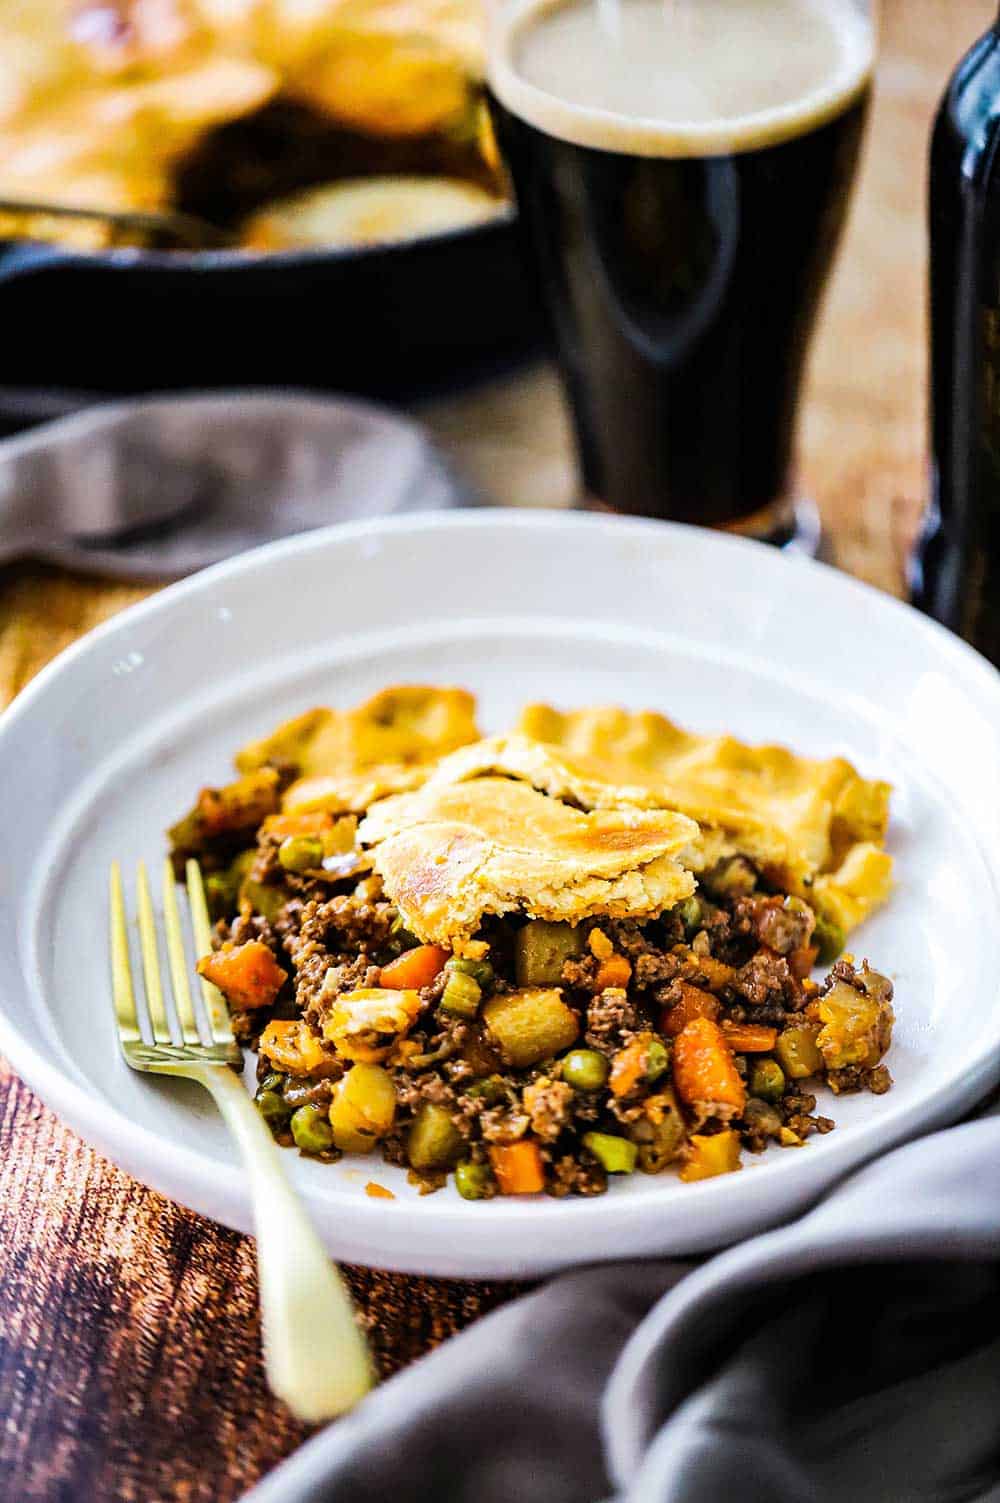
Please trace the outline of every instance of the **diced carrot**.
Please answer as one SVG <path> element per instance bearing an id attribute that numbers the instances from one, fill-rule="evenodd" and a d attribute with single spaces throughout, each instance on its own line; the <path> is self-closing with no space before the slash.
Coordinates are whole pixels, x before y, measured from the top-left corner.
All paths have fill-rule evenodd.
<path id="1" fill-rule="evenodd" d="M 611 988 L 618 988 L 623 989 L 627 987 L 632 977 L 632 967 L 627 958 L 619 954 L 613 954 L 600 962 L 596 975 L 595 984 L 599 990 Z"/>
<path id="2" fill-rule="evenodd" d="M 770 1026 L 748 1023 L 739 1023 L 723 1020 L 722 1030 L 727 1043 L 735 1053 L 766 1053 L 774 1049 L 777 1039 L 777 1029 Z"/>
<path id="3" fill-rule="evenodd" d="M 802 947 L 791 952 L 788 957 L 789 966 L 794 976 L 801 980 L 806 978 L 816 963 L 818 952 L 818 947 L 810 945 Z"/>
<path id="4" fill-rule="evenodd" d="M 537 1193 L 544 1189 L 544 1171 L 539 1146 L 533 1139 L 526 1138 L 507 1145 L 492 1145 L 489 1150 L 492 1167 L 502 1194 L 508 1195 Z"/>
<path id="5" fill-rule="evenodd" d="M 673 1058 L 673 1079 L 678 1096 L 702 1116 L 730 1117 L 741 1113 L 745 1104 L 745 1088 L 735 1065 L 732 1051 L 717 1023 L 705 1017 L 698 1017 L 689 1022 L 675 1040 Z"/>
<path id="6" fill-rule="evenodd" d="M 263 832 L 278 839 L 283 839 L 306 835 L 317 835 L 333 827 L 333 817 L 327 811 L 314 811 L 312 812 L 299 812 L 279 813 L 267 816 L 263 824 Z"/>
<path id="7" fill-rule="evenodd" d="M 393 1200 L 396 1198 L 393 1192 L 386 1187 L 374 1181 L 368 1181 L 365 1186 L 365 1192 L 369 1197 Z"/>
<path id="8" fill-rule="evenodd" d="M 258 1051 L 280 1070 L 293 1075 L 327 1075 L 341 1068 L 335 1059 L 324 1049 L 320 1040 L 304 1020 L 272 1020 L 261 1033 Z"/>
<path id="9" fill-rule="evenodd" d="M 218 987 L 232 1008 L 242 1011 L 270 1005 L 275 999 L 288 976 L 277 963 L 270 949 L 261 940 L 252 940 L 237 947 L 228 942 L 219 950 L 198 960 L 197 972 Z"/>
<path id="10" fill-rule="evenodd" d="M 673 990 L 680 993 L 679 1000 L 673 1005 L 665 1010 L 662 1018 L 661 1031 L 671 1037 L 676 1037 L 690 1021 L 698 1017 L 708 1018 L 713 1021 L 718 1019 L 721 1006 L 717 998 L 709 992 L 684 982 L 677 982 Z"/>
<path id="11" fill-rule="evenodd" d="M 430 984 L 442 969 L 449 956 L 449 950 L 433 945 L 422 945 L 403 953 L 396 959 L 381 968 L 379 983 L 384 988 L 395 990 L 417 990 Z"/>
<path id="12" fill-rule="evenodd" d="M 681 1181 L 690 1182 L 740 1170 L 740 1141 L 737 1131 L 728 1130 L 712 1135 L 693 1135 L 689 1140 L 688 1158 L 680 1171 Z"/>
<path id="13" fill-rule="evenodd" d="M 646 1076 L 648 1048 L 651 1035 L 647 1034 L 636 1038 L 615 1054 L 612 1063 L 609 1080 L 610 1091 L 617 1097 L 624 1097 L 630 1094 Z"/>

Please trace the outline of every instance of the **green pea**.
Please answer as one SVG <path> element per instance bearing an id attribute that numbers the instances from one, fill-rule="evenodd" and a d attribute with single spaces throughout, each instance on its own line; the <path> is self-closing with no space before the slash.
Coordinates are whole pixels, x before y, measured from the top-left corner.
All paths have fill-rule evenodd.
<path id="1" fill-rule="evenodd" d="M 281 1128 L 287 1123 L 292 1110 L 278 1091 L 261 1089 L 257 1093 L 255 1099 L 258 1110 L 272 1129 Z"/>
<path id="2" fill-rule="evenodd" d="M 258 1089 L 276 1092 L 280 1094 L 283 1090 L 286 1082 L 286 1075 L 276 1072 L 269 1072 L 260 1080 Z"/>
<path id="3" fill-rule="evenodd" d="M 703 904 L 697 895 L 693 894 L 678 904 L 675 911 L 683 924 L 687 934 L 691 935 L 703 927 L 705 915 Z"/>
<path id="4" fill-rule="evenodd" d="M 492 1184 L 492 1176 L 487 1166 L 470 1160 L 464 1160 L 457 1165 L 455 1171 L 455 1181 L 458 1192 L 465 1200 L 476 1200 L 487 1198 Z"/>
<path id="5" fill-rule="evenodd" d="M 298 1108 L 291 1117 L 290 1126 L 293 1138 L 299 1149 L 306 1153 L 319 1154 L 326 1152 L 333 1147 L 333 1132 L 326 1112 L 323 1107 L 313 1104 L 307 1104 Z"/>
<path id="6" fill-rule="evenodd" d="M 450 970 L 440 1004 L 443 1010 L 454 1015 L 466 1018 L 472 1018 L 476 1016 L 482 996 L 482 991 L 478 982 L 473 976 L 457 970 Z"/>
<path id="7" fill-rule="evenodd" d="M 283 868 L 294 873 L 300 873 L 321 868 L 324 853 L 322 841 L 318 837 L 310 836 L 289 836 L 283 841 L 278 850 L 278 859 Z"/>
<path id="8" fill-rule="evenodd" d="M 583 1143 L 608 1173 L 630 1173 L 634 1171 L 637 1157 L 637 1148 L 635 1143 L 619 1136 L 600 1132 L 587 1132 L 583 1138 Z"/>
<path id="9" fill-rule="evenodd" d="M 785 1075 L 777 1061 L 769 1058 L 762 1058 L 754 1062 L 750 1076 L 750 1095 L 771 1103 L 779 1101 L 784 1094 L 785 1086 Z"/>
<path id="10" fill-rule="evenodd" d="M 597 1091 L 606 1084 L 609 1072 L 609 1063 L 605 1056 L 596 1050 L 582 1048 L 571 1050 L 562 1060 L 562 1079 L 574 1089 L 581 1092 Z"/>
<path id="11" fill-rule="evenodd" d="M 646 1080 L 651 1083 L 661 1078 L 667 1070 L 669 1063 L 669 1053 L 661 1040 L 654 1038 L 648 1044 L 647 1055 Z"/>
<path id="12" fill-rule="evenodd" d="M 827 915 L 817 911 L 815 926 L 811 940 L 818 948 L 818 962 L 823 965 L 831 965 L 843 951 L 847 938 L 841 925 Z"/>
<path id="13" fill-rule="evenodd" d="M 490 962 L 484 959 L 478 960 L 462 957 L 454 957 L 446 963 L 446 968 L 449 972 L 467 975 L 474 978 L 484 993 L 491 989 L 494 981 L 494 971 Z"/>

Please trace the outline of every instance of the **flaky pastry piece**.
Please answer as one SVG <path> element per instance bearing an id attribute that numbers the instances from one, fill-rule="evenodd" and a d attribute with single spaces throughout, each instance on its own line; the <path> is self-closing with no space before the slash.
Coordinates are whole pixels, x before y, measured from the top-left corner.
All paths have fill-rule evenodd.
<path id="1" fill-rule="evenodd" d="M 777 746 L 751 747 L 730 736 L 698 736 L 685 731 L 658 714 L 602 707 L 565 713 L 541 704 L 523 710 L 514 733 L 477 742 L 443 761 L 432 777 L 437 785 L 492 773 L 523 779 L 533 787 L 585 809 L 669 808 L 697 820 L 703 836 L 693 859 L 699 873 L 734 853 L 747 856 L 777 888 L 804 896 L 850 931 L 887 898 L 891 889 L 891 857 L 882 849 L 888 820 L 889 784 L 864 780 L 844 758 L 809 759 Z"/>
<path id="2" fill-rule="evenodd" d="M 407 927 L 423 941 L 450 945 L 475 933 L 485 915 L 521 912 L 533 918 L 575 922 L 593 916 L 648 918 L 692 893 L 696 882 L 687 867 L 699 831 L 692 821 L 674 812 L 625 809 L 585 813 L 511 779 L 485 777 L 466 782 L 430 786 L 378 802 L 358 829 L 359 842 L 372 848 L 373 863 Z"/>
<path id="3" fill-rule="evenodd" d="M 283 794 L 283 809 L 290 811 L 328 810 L 333 813 L 361 813 L 383 796 L 420 786 L 438 758 L 479 737 L 474 696 L 461 689 L 416 685 L 389 687 L 352 709 L 314 708 L 286 722 L 269 735 L 240 749 L 234 763 L 243 775 L 264 766 L 293 767 L 299 776 Z"/>

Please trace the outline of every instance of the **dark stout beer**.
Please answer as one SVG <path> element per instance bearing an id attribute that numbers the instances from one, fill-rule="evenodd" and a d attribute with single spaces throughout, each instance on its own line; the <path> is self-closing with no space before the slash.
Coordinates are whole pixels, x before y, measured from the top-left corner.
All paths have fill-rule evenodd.
<path id="1" fill-rule="evenodd" d="M 573 412 L 584 481 L 588 497 L 618 510 L 787 536 L 795 497 L 792 467 L 795 411 L 808 338 L 842 225 L 862 133 L 873 58 L 873 35 L 866 9 L 846 0 L 568 0 L 554 4 L 516 4 L 494 11 L 489 78 L 498 137 L 512 177 L 527 243 L 553 320 L 557 351 Z"/>

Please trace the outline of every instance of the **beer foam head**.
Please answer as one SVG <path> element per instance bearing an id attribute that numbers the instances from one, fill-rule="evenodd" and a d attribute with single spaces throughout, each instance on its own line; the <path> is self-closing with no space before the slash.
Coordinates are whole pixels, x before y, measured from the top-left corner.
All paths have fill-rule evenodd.
<path id="1" fill-rule="evenodd" d="M 511 112 L 546 134 L 584 146 L 632 155 L 690 157 L 754 150 L 801 135 L 844 112 L 869 82 L 874 58 L 874 28 L 868 8 L 858 0 L 510 0 L 492 8 L 489 83 L 498 100 Z"/>

